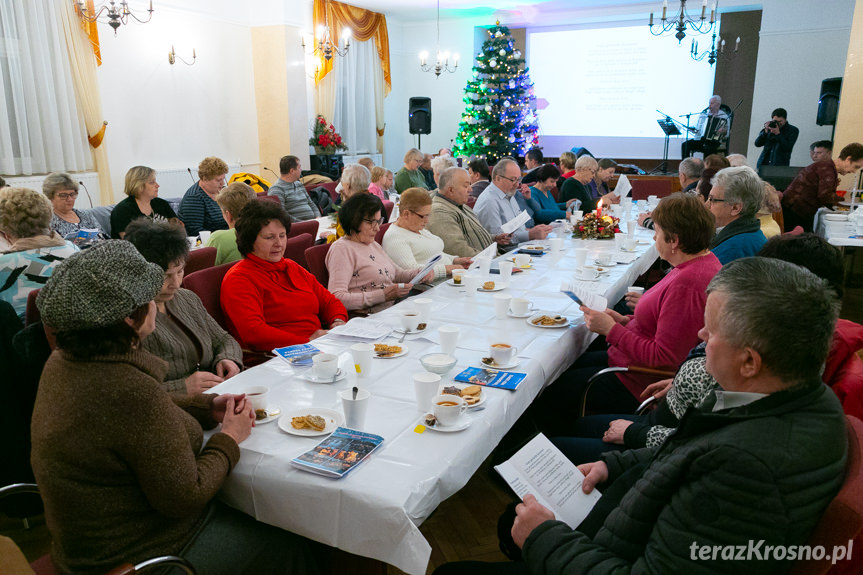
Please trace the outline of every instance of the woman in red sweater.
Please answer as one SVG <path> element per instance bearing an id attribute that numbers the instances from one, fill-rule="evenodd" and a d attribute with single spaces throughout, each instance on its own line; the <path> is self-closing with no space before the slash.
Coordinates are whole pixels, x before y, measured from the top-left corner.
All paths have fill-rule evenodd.
<path id="1" fill-rule="evenodd" d="M 281 206 L 273 203 L 253 200 L 243 208 L 235 225 L 238 249 L 245 258 L 231 268 L 224 277 L 221 290 L 221 305 L 227 319 L 229 330 L 244 348 L 266 351 L 282 346 L 306 343 L 325 334 L 328 329 L 347 322 L 347 312 L 343 304 L 320 284 L 314 276 L 293 261 L 284 257 L 290 219 Z"/>

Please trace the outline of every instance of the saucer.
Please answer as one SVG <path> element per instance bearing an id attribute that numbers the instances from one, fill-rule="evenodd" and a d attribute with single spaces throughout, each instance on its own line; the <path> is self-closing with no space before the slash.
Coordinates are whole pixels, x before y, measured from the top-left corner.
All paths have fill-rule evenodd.
<path id="1" fill-rule="evenodd" d="M 464 285 L 465 285 L 463 281 L 460 283 L 456 284 L 452 278 L 446 280 L 445 284 L 455 287 L 464 287 Z"/>
<path id="2" fill-rule="evenodd" d="M 482 360 L 486 358 L 481 358 L 479 363 L 480 363 L 482 367 L 502 370 L 506 370 L 511 369 L 517 367 L 520 363 L 518 357 L 513 357 L 508 363 L 503 365 L 495 363 L 493 364 L 487 364 Z"/>
<path id="3" fill-rule="evenodd" d="M 602 267 L 602 268 L 613 267 L 616 265 L 616 262 L 612 261 L 614 262 L 606 264 L 601 263 L 597 260 L 595 260 L 594 263 L 595 266 Z"/>
<path id="4" fill-rule="evenodd" d="M 334 379 L 332 377 L 324 378 L 320 378 L 310 370 L 305 373 L 301 376 L 304 379 L 313 383 L 334 383 L 341 380 L 345 378 L 347 374 L 346 370 L 339 368 Z"/>
<path id="5" fill-rule="evenodd" d="M 425 424 L 424 420 L 425 416 L 419 417 L 418 423 L 427 429 L 439 432 L 448 433 L 461 431 L 467 428 L 472 424 L 472 420 L 465 414 L 460 417 L 456 424 L 448 426 L 444 426 L 439 424 L 433 427 Z"/>
<path id="6" fill-rule="evenodd" d="M 410 335 L 423 334 L 428 328 L 428 324 L 426 324 L 426 327 L 420 330 L 415 330 L 407 331 L 402 327 L 396 327 L 394 330 L 395 333 Z"/>
<path id="7" fill-rule="evenodd" d="M 500 291 L 508 287 L 509 287 L 509 283 L 495 282 L 495 287 L 491 289 L 486 289 L 480 286 L 477 291 L 482 292 L 495 292 Z"/>
<path id="8" fill-rule="evenodd" d="M 529 311 L 524 314 L 515 314 L 510 310 L 508 310 L 507 315 L 508 317 L 521 319 L 526 318 L 532 316 L 535 312 L 534 308 L 529 310 Z"/>
<path id="9" fill-rule="evenodd" d="M 255 426 L 260 425 L 268 423 L 277 420 L 282 414 L 280 408 L 273 406 L 269 406 L 265 411 L 267 412 L 268 416 L 263 419 L 255 419 Z"/>

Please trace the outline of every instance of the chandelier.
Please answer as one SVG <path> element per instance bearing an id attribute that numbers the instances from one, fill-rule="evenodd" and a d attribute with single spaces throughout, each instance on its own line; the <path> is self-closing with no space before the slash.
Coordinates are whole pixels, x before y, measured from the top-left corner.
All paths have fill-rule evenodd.
<path id="1" fill-rule="evenodd" d="M 437 50 L 435 65 L 427 64 L 428 52 L 424 51 L 419 54 L 421 70 L 425 72 L 434 71 L 436 78 L 440 76 L 443 71 L 453 73 L 457 70 L 459 57 L 458 53 L 453 55 L 453 64 L 451 68 L 449 64 L 450 55 L 449 51 L 443 52 L 440 51 L 439 33 L 440 25 L 440 0 L 437 1 Z"/>
<path id="2" fill-rule="evenodd" d="M 732 52 L 725 52 L 726 40 L 720 38 L 720 43 L 718 49 L 716 43 L 716 33 L 714 32 L 712 36 L 711 46 L 710 51 L 698 53 L 698 43 L 693 39 L 690 55 L 693 60 L 698 61 L 702 61 L 706 57 L 710 67 L 720 58 L 728 60 L 732 60 L 739 51 L 740 41 L 740 37 L 736 38 L 734 49 Z"/>
<path id="3" fill-rule="evenodd" d="M 115 37 L 119 26 L 128 24 L 130 18 L 140 23 L 146 23 L 150 21 L 153 11 L 152 0 L 150 1 L 146 19 L 139 18 L 129 9 L 127 0 L 120 0 L 119 8 L 114 0 L 109 0 L 108 4 L 102 4 L 99 9 L 90 14 L 87 9 L 83 0 L 77 0 L 77 7 L 80 18 L 91 23 L 99 22 L 106 23 L 113 28 Z"/>
<path id="4" fill-rule="evenodd" d="M 325 2 L 324 7 L 325 24 L 318 27 L 316 36 L 313 41 L 312 51 L 306 51 L 305 35 L 301 35 L 301 45 L 306 54 L 311 55 L 317 55 L 324 58 L 328 63 L 335 56 L 344 57 L 348 52 L 350 45 L 351 30 L 348 28 L 344 28 L 341 35 L 344 39 L 344 47 L 340 48 L 338 43 L 333 42 L 328 21 L 329 12 Z"/>
<path id="5" fill-rule="evenodd" d="M 686 0 L 680 0 L 680 6 L 677 15 L 671 19 L 667 18 L 668 0 L 663 0 L 662 11 L 662 15 L 658 26 L 654 29 L 654 15 L 651 11 L 649 26 L 651 34 L 655 36 L 659 36 L 676 29 L 675 36 L 680 43 L 686 35 L 687 26 L 693 32 L 701 34 L 708 34 L 713 30 L 716 20 L 715 18 L 717 5 L 715 0 L 711 6 L 709 22 L 706 17 L 707 0 L 702 0 L 701 13 L 699 18 L 694 18 L 689 16 L 686 11 Z"/>

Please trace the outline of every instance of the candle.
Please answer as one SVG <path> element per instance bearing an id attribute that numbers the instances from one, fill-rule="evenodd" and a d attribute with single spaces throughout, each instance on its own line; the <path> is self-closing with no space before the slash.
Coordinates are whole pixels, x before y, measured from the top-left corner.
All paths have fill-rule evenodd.
<path id="1" fill-rule="evenodd" d="M 734 51 L 737 52 L 739 48 L 740 41 L 740 37 L 739 36 L 736 38 L 736 42 Z"/>
<path id="2" fill-rule="evenodd" d="M 715 22 L 716 3 L 714 2 L 711 7 L 711 11 L 710 22 L 711 24 Z"/>
<path id="3" fill-rule="evenodd" d="M 601 204 L 597 206 L 596 215 L 597 219 L 601 218 L 602 212 Z"/>
<path id="4" fill-rule="evenodd" d="M 654 24 L 654 15 L 651 11 L 650 16 L 650 20 L 649 25 L 651 28 Z"/>
<path id="5" fill-rule="evenodd" d="M 724 39 L 721 41 L 720 48 L 720 52 L 723 53 L 724 53 L 725 45 L 726 45 L 726 41 Z"/>
<path id="6" fill-rule="evenodd" d="M 707 3 L 707 0 L 703 0 L 702 3 L 702 8 L 701 15 L 700 19 L 703 20 L 705 19 L 705 15 Z"/>
<path id="7" fill-rule="evenodd" d="M 663 0 L 662 18 L 661 16 L 662 21 L 666 20 L 666 15 L 667 7 L 668 3 L 667 0 Z"/>

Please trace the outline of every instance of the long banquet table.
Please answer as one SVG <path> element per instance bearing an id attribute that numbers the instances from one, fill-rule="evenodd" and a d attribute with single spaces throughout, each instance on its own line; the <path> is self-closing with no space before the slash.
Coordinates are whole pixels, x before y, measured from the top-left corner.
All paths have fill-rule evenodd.
<path id="1" fill-rule="evenodd" d="M 613 240 L 572 240 L 567 233 L 563 252 L 533 258 L 533 269 L 514 275 L 510 286 L 501 292 L 529 298 L 537 309 L 567 316 L 572 321 L 566 329 L 545 329 L 528 325 L 524 319 L 495 319 L 492 294 L 479 292 L 470 299 L 463 288 L 442 284 L 424 293 L 433 300 L 428 329 L 421 335 L 407 336 L 408 355 L 394 359 L 374 359 L 372 376 L 357 381 L 348 349 L 353 342 L 331 334 L 314 341 L 314 345 L 325 352 L 340 354 L 340 368 L 351 370 L 348 378 L 333 384 L 313 384 L 299 377 L 307 368 L 293 367 L 279 357 L 244 372 L 218 386 L 212 391 L 238 393 L 252 385 L 270 386 L 269 406 L 278 406 L 284 412 L 297 408 L 320 407 L 342 411 L 338 392 L 358 385 L 372 392 L 364 431 L 381 435 L 386 441 L 364 462 L 343 479 L 331 479 L 292 467 L 291 459 L 313 447 L 322 437 L 299 437 L 280 430 L 277 423 L 258 425 L 241 447 L 242 457 L 223 488 L 221 497 L 230 505 L 262 521 L 349 552 L 381 560 L 413 575 L 425 573 L 432 549 L 418 528 L 440 503 L 463 486 L 540 391 L 569 367 L 593 339 L 576 304 L 559 291 L 562 282 L 572 282 L 576 270 L 574 248 L 589 247 L 588 264 L 600 252 L 614 251 Z M 443 379 L 444 383 L 488 353 L 489 344 L 503 338 L 518 348 L 519 366 L 513 370 L 528 374 L 515 392 L 485 388 L 483 409 L 469 409 L 470 427 L 458 433 L 415 432 L 421 413 L 417 408 L 411 374 L 422 371 L 420 356 L 440 350 L 437 329 L 446 323 L 460 327 L 456 367 Z M 634 280 L 651 266 L 657 256 L 650 231 L 638 228 L 635 262 L 608 267 L 608 274 L 593 282 L 576 281 L 577 286 L 605 296 L 612 306 Z M 410 299 L 371 317 L 397 328 L 399 311 L 412 305 Z"/>

